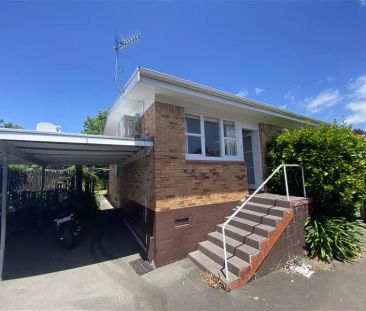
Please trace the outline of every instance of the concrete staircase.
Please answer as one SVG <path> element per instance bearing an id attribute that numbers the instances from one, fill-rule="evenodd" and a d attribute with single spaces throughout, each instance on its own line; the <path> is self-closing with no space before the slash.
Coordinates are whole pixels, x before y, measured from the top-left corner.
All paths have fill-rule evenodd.
<path id="1" fill-rule="evenodd" d="M 222 236 L 222 223 L 216 227 L 216 231 L 208 234 L 208 240 L 200 243 L 197 251 L 190 253 L 188 257 L 203 270 L 208 272 L 220 278 L 226 285 L 228 290 L 242 286 L 251 279 L 273 246 L 291 221 L 294 216 L 291 206 L 291 202 L 284 196 L 265 193 L 261 193 L 254 196 L 250 202 L 237 214 L 227 226 L 225 231 L 229 274 L 229 280 L 227 283 L 224 273 L 224 256 Z"/>

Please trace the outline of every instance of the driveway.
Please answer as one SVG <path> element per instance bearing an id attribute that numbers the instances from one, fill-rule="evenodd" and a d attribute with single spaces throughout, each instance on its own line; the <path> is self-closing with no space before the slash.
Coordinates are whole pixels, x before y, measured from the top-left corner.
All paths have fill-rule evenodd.
<path id="1" fill-rule="evenodd" d="M 354 264 L 338 264 L 330 270 L 317 270 L 315 276 L 309 279 L 283 272 L 277 272 L 260 279 L 255 280 L 244 287 L 227 294 L 208 287 L 200 281 L 200 270 L 187 259 L 171 264 L 139 277 L 130 267 L 128 262 L 139 257 L 139 247 L 128 231 L 112 211 L 104 211 L 96 220 L 94 224 L 85 229 L 75 250 L 67 251 L 55 244 L 52 235 L 32 233 L 20 235 L 9 239 L 6 257 L 6 280 L 0 283 L 0 308 L 4 310 L 23 309 L 106 310 L 318 310 L 349 310 L 364 309 L 366 304 L 365 286 L 366 274 L 366 258 L 364 257 Z"/>

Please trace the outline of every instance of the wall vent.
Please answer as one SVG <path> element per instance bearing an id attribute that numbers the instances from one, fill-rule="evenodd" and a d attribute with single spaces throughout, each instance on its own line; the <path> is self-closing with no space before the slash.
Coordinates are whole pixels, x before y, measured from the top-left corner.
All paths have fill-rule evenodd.
<path id="1" fill-rule="evenodd" d="M 187 217 L 181 217 L 183 218 L 179 218 L 175 219 L 175 225 L 176 227 L 179 226 L 189 225 L 189 218 Z"/>

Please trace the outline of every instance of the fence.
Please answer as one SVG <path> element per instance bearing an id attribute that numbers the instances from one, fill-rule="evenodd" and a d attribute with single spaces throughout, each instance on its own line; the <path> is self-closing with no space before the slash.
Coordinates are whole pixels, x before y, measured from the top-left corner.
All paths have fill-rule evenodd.
<path id="1" fill-rule="evenodd" d="M 7 210 L 8 212 L 8 233 L 12 233 L 25 230 L 30 229 L 38 225 L 52 221 L 52 209 L 58 202 L 60 193 L 66 191 L 71 192 L 75 192 L 76 188 L 76 176 L 75 171 L 67 170 L 59 170 L 45 169 L 44 174 L 43 189 L 42 186 L 42 169 L 23 170 L 13 169 L 10 168 L 8 174 Z M 82 200 L 83 204 L 93 205 L 94 201 L 95 179 L 89 176 L 84 176 L 83 185 L 84 190 L 79 199 Z M 2 181 L 0 177 L 0 190 Z M 2 169 L 0 169 L 0 174 L 2 174 Z"/>
<path id="2" fill-rule="evenodd" d="M 13 169 L 10 168 L 8 172 L 8 188 L 12 191 L 37 191 L 41 190 L 42 186 L 42 169 L 23 170 Z M 54 170 L 46 169 L 44 179 L 44 190 L 53 190 L 59 188 L 71 190 L 75 187 L 75 173 L 71 171 L 67 170 Z M 2 178 L 0 181 L 0 188 L 2 184 Z M 2 175 L 2 170 L 0 167 L 0 172 Z"/>

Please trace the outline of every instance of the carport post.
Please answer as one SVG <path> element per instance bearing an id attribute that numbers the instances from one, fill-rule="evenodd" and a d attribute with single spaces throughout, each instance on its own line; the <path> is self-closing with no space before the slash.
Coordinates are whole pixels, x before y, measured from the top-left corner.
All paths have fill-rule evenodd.
<path id="1" fill-rule="evenodd" d="M 5 251 L 6 231 L 6 227 L 7 205 L 7 192 L 8 170 L 8 158 L 6 154 L 4 154 L 3 159 L 3 164 L 2 185 L 2 205 L 1 224 L 1 228 L 0 249 L 0 281 L 4 280 L 3 279 L 3 271 L 4 259 Z"/>
<path id="2" fill-rule="evenodd" d="M 39 229 L 42 225 L 43 223 L 43 214 L 44 196 L 44 192 L 45 174 L 45 166 L 42 166 L 41 184 L 41 198 L 39 208 L 39 212 L 38 225 Z"/>

